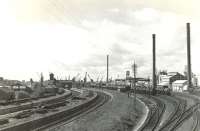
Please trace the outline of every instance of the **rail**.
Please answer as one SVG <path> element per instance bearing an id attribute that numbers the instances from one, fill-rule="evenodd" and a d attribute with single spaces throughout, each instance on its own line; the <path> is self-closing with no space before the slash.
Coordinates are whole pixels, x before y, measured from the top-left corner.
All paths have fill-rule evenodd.
<path id="1" fill-rule="evenodd" d="M 98 92 L 99 93 L 94 93 L 94 96 L 89 99 L 81 104 L 74 106 L 71 107 L 66 109 L 60 110 L 56 112 L 52 112 L 49 114 L 42 117 L 40 117 L 28 120 L 26 122 L 18 123 L 15 125 L 11 125 L 7 127 L 0 129 L 0 131 L 4 131 L 17 130 L 24 131 L 35 130 L 39 131 L 64 122 L 71 120 L 76 117 L 80 115 L 85 112 L 86 113 L 88 113 L 102 105 L 109 99 L 107 96 L 108 95 L 104 96 L 102 94 Z"/>

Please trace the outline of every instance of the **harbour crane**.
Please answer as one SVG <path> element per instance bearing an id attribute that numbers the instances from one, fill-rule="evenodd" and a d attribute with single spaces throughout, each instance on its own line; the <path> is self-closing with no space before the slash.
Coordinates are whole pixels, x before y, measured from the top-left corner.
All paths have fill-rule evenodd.
<path id="1" fill-rule="evenodd" d="M 102 81 L 104 77 L 105 76 L 102 76 L 100 82 L 102 82 Z"/>
<path id="2" fill-rule="evenodd" d="M 80 73 L 79 73 L 74 77 L 72 79 L 73 81 L 77 81 L 76 80 L 80 75 Z"/>
<path id="3" fill-rule="evenodd" d="M 97 81 L 96 82 L 100 81 L 99 80 L 100 75 L 97 77 Z"/>
<path id="4" fill-rule="evenodd" d="M 88 75 L 88 76 L 91 82 L 93 82 L 93 78 L 92 80 L 89 74 Z"/>
<path id="5" fill-rule="evenodd" d="M 40 73 L 36 72 L 39 78 L 39 79 L 41 86 L 43 86 L 44 78 L 43 73 Z"/>
<path id="6" fill-rule="evenodd" d="M 87 81 L 87 73 L 86 71 L 84 79 L 84 83 L 88 82 Z"/>
<path id="7" fill-rule="evenodd" d="M 87 82 L 87 73 L 86 71 L 83 81 L 83 87 L 85 87 Z"/>

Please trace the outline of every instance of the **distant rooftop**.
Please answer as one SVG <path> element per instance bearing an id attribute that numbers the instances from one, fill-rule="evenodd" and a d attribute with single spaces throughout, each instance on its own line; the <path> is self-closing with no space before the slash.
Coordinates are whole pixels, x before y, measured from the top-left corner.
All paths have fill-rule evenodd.
<path id="1" fill-rule="evenodd" d="M 188 81 L 186 80 L 176 80 L 176 81 L 172 83 L 177 84 L 182 84 Z"/>
<path id="2" fill-rule="evenodd" d="M 169 76 L 173 76 L 181 73 L 175 72 L 168 72 L 167 76 L 168 75 Z"/>

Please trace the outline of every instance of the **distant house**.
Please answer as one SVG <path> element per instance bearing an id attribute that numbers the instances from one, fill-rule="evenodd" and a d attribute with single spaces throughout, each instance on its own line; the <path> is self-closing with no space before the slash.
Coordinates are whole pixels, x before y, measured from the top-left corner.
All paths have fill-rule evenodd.
<path id="1" fill-rule="evenodd" d="M 188 90 L 187 81 L 188 80 L 177 80 L 173 82 L 172 85 L 172 91 L 176 92 L 180 92 L 187 91 Z"/>

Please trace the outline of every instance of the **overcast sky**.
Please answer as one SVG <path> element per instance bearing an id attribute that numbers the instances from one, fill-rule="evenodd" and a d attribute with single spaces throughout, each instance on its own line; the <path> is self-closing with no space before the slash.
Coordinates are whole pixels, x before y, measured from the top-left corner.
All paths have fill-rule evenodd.
<path id="1" fill-rule="evenodd" d="M 125 70 L 131 70 L 134 59 L 138 65 L 138 75 L 144 77 L 151 76 L 152 64 L 152 34 L 156 33 L 157 59 L 157 70 L 164 69 L 171 71 L 176 71 L 183 72 L 186 61 L 186 23 L 191 22 L 191 28 L 192 70 L 195 74 L 200 75 L 200 63 L 199 59 L 200 53 L 199 51 L 200 47 L 200 15 L 199 0 L 147 0 L 56 0 L 2 0 L 0 3 L 0 50 L 1 59 L 0 66 L 0 75 L 6 78 L 12 79 L 27 80 L 30 78 L 38 79 L 38 73 L 43 72 L 47 80 L 48 72 L 54 72 L 56 76 L 63 78 L 70 75 L 73 76 L 80 72 L 83 77 L 86 70 L 94 80 L 99 76 L 106 78 L 106 55 L 110 54 L 110 77 L 115 78 L 119 76 L 120 78 L 125 77 Z"/>

